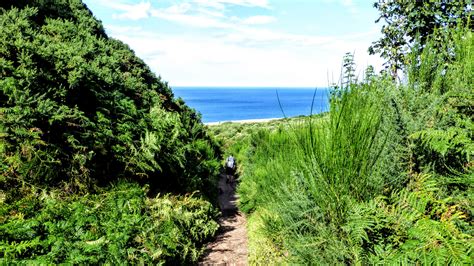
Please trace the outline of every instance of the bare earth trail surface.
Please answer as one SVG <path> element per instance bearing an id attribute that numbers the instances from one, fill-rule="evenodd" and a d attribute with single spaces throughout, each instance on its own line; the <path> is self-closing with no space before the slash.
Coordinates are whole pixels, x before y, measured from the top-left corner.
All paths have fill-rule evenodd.
<path id="1" fill-rule="evenodd" d="M 219 220 L 220 228 L 215 241 L 207 245 L 207 250 L 200 262 L 199 265 L 247 265 L 247 242 L 246 219 L 238 210 L 236 204 L 235 183 L 226 183 L 226 174 L 221 174 L 219 182 L 219 195 L 218 200 L 222 215 Z"/>

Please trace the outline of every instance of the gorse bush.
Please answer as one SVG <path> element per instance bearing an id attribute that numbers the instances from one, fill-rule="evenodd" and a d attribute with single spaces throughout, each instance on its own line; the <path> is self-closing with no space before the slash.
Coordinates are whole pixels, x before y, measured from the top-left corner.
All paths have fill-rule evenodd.
<path id="1" fill-rule="evenodd" d="M 107 37 L 101 24 L 79 0 L 50 0 L 46 1 L 2 1 L 0 9 L 0 157 L 1 183 L 10 186 L 24 182 L 43 187 L 59 185 L 73 191 L 86 191 L 96 184 L 105 184 L 119 177 L 136 178 L 151 184 L 153 188 L 181 191 L 212 190 L 217 172 L 219 151 L 218 145 L 206 133 L 198 115 L 181 101 L 174 99 L 172 91 L 165 82 L 155 76 L 145 64 L 122 42 Z"/>
<path id="2" fill-rule="evenodd" d="M 266 252 L 256 248 L 258 253 L 250 253 L 250 260 L 255 263 L 268 263 L 267 258 L 271 256 L 276 262 L 338 264 L 473 264 L 472 194 L 473 190 L 473 109 L 474 39 L 471 32 L 457 31 L 452 33 L 451 38 L 455 46 L 451 47 L 455 60 L 447 63 L 428 41 L 424 49 L 413 49 L 412 64 L 407 69 L 406 82 L 397 83 L 385 75 L 366 78 L 362 83 L 345 82 L 332 93 L 330 110 L 324 117 L 286 126 L 272 132 L 262 131 L 253 134 L 247 142 L 248 147 L 236 149 L 250 156 L 242 162 L 243 168 L 242 179 L 238 189 L 241 209 L 250 215 L 250 221 L 257 221 L 258 225 L 250 225 L 250 234 L 260 238 L 249 242 L 267 243 L 271 246 Z"/>
<path id="3" fill-rule="evenodd" d="M 99 264 L 103 263 L 122 264 L 127 262 L 134 264 L 152 263 L 156 264 L 171 263 L 195 263 L 203 251 L 202 243 L 210 239 L 218 229 L 218 225 L 213 219 L 217 218 L 217 213 L 209 202 L 188 196 L 177 197 L 167 195 L 154 198 L 146 198 L 146 190 L 133 183 L 121 181 L 100 193 L 86 196 L 65 196 L 60 193 L 29 190 L 30 195 L 13 204 L 1 206 L 0 211 L 0 256 L 0 264 L 22 263 L 45 264 Z"/>
<path id="4" fill-rule="evenodd" d="M 80 0 L 66 0 L 10 1 L 0 1 L 0 264 L 189 264 L 196 263 L 203 250 L 203 243 L 211 238 L 218 229 L 216 209 L 203 196 L 209 200 L 216 192 L 220 152 L 219 144 L 207 134 L 199 115 L 174 96 L 169 86 L 153 73 L 133 52 L 128 46 L 107 36 L 101 24 Z M 184 194 L 191 192 L 195 194 L 183 196 L 173 196 L 164 193 Z"/>

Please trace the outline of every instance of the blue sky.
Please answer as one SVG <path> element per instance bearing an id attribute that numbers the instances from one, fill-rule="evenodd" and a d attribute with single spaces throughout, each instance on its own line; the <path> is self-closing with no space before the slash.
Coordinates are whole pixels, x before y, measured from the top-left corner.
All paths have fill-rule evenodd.
<path id="1" fill-rule="evenodd" d="M 108 34 L 126 43 L 150 66 L 153 71 L 172 86 L 240 86 L 323 87 L 338 79 L 343 55 L 347 52 L 354 52 L 360 75 L 367 65 L 374 65 L 377 70 L 381 68 L 382 60 L 377 56 L 368 56 L 367 49 L 371 42 L 379 38 L 381 25 L 373 23 L 377 17 L 377 11 L 369 0 L 175 0 L 84 0 L 95 16 L 103 22 Z"/>

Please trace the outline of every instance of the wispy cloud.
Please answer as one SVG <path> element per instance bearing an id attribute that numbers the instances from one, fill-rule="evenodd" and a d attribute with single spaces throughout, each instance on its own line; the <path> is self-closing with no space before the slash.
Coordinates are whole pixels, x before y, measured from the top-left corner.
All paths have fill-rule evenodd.
<path id="1" fill-rule="evenodd" d="M 370 43 L 360 37 L 372 34 L 371 32 L 361 33 L 339 37 L 291 34 L 267 29 L 259 29 L 243 28 L 235 31 L 231 34 L 222 36 L 200 35 L 159 34 L 130 27 L 112 27 L 106 26 L 111 35 L 129 44 L 150 66 L 172 85 L 177 86 L 207 85 L 212 86 L 269 86 L 273 85 L 284 86 L 327 86 L 332 80 L 327 80 L 327 72 L 337 78 L 340 72 L 342 56 L 348 51 L 355 52 L 357 64 L 362 68 L 375 61 L 367 56 L 366 49 Z"/>
<path id="2" fill-rule="evenodd" d="M 151 3 L 147 2 L 143 2 L 135 5 L 126 5 L 126 11 L 125 9 L 123 13 L 113 15 L 114 18 L 125 19 L 137 20 L 140 19 L 148 18 L 151 10 Z"/>
<path id="3" fill-rule="evenodd" d="M 224 3 L 233 3 L 243 5 L 264 5 L 265 1 L 259 1 L 261 2 L 246 0 L 248 1 L 226 0 L 213 1 L 205 0 L 196 0 L 198 5 L 193 5 L 189 3 L 176 4 L 167 8 L 153 9 L 149 11 L 152 17 L 158 18 L 186 25 L 191 27 L 206 28 L 219 28 L 236 29 L 240 26 L 245 25 L 262 25 L 271 23 L 276 21 L 276 18 L 272 16 L 262 15 L 258 15 L 242 18 L 226 15 L 224 9 L 220 9 L 220 5 Z"/>
<path id="4" fill-rule="evenodd" d="M 116 12 L 111 16 L 116 19 L 125 19 L 136 20 L 148 18 L 152 15 L 160 18 L 167 19 L 179 22 L 186 21 L 190 21 L 194 19 L 198 22 L 198 25 L 213 25 L 216 23 L 204 22 L 203 23 L 205 16 L 220 17 L 224 17 L 223 13 L 226 9 L 227 6 L 240 6 L 256 8 L 255 7 L 268 9 L 270 6 L 267 0 L 195 0 L 182 2 L 172 5 L 167 8 L 159 9 L 153 8 L 152 2 L 148 1 L 143 1 L 139 3 L 133 4 L 123 0 L 97 0 L 97 4 L 110 8 Z M 195 18 L 175 17 L 178 15 L 183 15 L 191 12 L 201 14 Z M 257 24 L 266 24 L 264 23 L 257 23 L 269 18 L 258 18 L 258 16 L 254 19 Z"/>
<path id="5" fill-rule="evenodd" d="M 233 5 L 251 7 L 270 8 L 270 6 L 268 0 L 194 0 L 195 3 L 202 5 L 219 9 L 224 9 L 226 5 Z"/>
<path id="6" fill-rule="evenodd" d="M 311 30 L 306 32 L 298 28 L 293 31 L 289 28 L 278 28 L 284 21 L 280 11 L 266 0 L 190 0 L 174 1 L 167 5 L 160 5 L 155 1 L 143 1 L 132 3 L 128 0 L 90 0 L 110 9 L 112 20 L 105 24 L 107 32 L 112 36 L 125 42 L 158 73 L 172 85 L 257 86 L 309 86 L 313 85 L 322 86 L 328 85 L 327 73 L 333 73 L 337 77 L 340 72 L 341 60 L 345 52 L 356 52 L 356 62 L 363 68 L 370 63 L 378 65 L 379 61 L 367 55 L 366 50 L 372 40 L 376 39 L 379 30 L 368 30 L 361 32 L 354 30 L 341 33 L 326 31 L 322 33 Z M 337 8 L 357 8 L 352 0 L 323 0 L 333 2 Z M 180 30 L 185 30 L 186 34 L 178 33 L 171 29 L 177 24 L 181 25 Z M 157 25 L 164 25 L 168 30 L 161 31 Z M 251 12 L 241 12 L 246 9 Z M 164 20 L 172 23 L 163 23 Z"/>
<path id="7" fill-rule="evenodd" d="M 352 0 L 323 0 L 324 2 L 329 3 L 336 3 L 342 6 L 347 9 L 354 15 L 360 14 L 359 13 L 359 11 L 357 7 L 355 2 Z M 368 1 L 366 0 L 361 0 L 364 1 Z"/>
<path id="8" fill-rule="evenodd" d="M 109 8 L 120 13 L 113 13 L 111 17 L 118 19 L 124 19 L 137 20 L 147 18 L 149 17 L 152 7 L 151 3 L 147 1 L 143 1 L 135 4 L 129 4 L 125 2 L 121 1 L 105 0 L 97 0 L 97 3 L 101 5 Z"/>
<path id="9" fill-rule="evenodd" d="M 158 18 L 194 27 L 205 28 L 229 28 L 231 25 L 221 21 L 208 16 L 200 15 L 177 14 L 173 13 L 169 13 L 162 10 L 152 10 L 151 12 L 152 16 Z"/>
<path id="10" fill-rule="evenodd" d="M 258 16 L 253 16 L 246 18 L 242 20 L 242 23 L 246 25 L 257 25 L 268 24 L 276 21 L 276 18 L 272 16 L 256 15 Z"/>

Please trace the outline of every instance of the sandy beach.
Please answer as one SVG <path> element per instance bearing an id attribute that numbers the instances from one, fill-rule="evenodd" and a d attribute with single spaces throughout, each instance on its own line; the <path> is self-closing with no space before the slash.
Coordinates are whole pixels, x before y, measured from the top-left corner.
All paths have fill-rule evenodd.
<path id="1" fill-rule="evenodd" d="M 284 118 L 267 118 L 263 119 L 257 119 L 239 120 L 222 121 L 216 122 L 212 122 L 204 123 L 204 124 L 209 126 L 218 125 L 224 123 L 256 123 L 269 122 L 269 121 L 282 119 Z"/>

